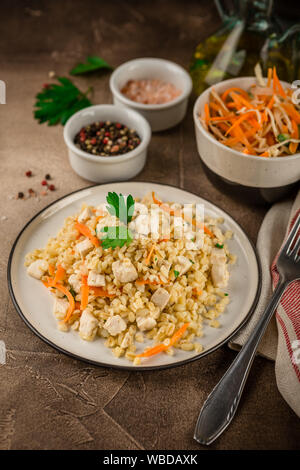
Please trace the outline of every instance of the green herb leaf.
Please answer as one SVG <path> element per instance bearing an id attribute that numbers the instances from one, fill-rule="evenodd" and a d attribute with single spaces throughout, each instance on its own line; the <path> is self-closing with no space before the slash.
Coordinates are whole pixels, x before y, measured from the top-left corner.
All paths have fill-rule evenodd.
<path id="1" fill-rule="evenodd" d="M 127 247 L 133 240 L 133 235 L 127 227 L 123 226 L 117 226 L 115 227 L 104 227 L 100 230 L 105 234 L 101 239 L 101 245 L 103 249 L 122 247 L 127 243 Z"/>
<path id="2" fill-rule="evenodd" d="M 175 270 L 174 269 L 175 280 L 179 275 L 179 271 Z"/>
<path id="3" fill-rule="evenodd" d="M 282 142 L 286 140 L 290 139 L 290 135 L 288 134 L 278 134 L 277 136 L 277 140 L 280 142 Z"/>
<path id="4" fill-rule="evenodd" d="M 80 63 L 71 70 L 70 73 L 72 75 L 78 75 L 93 72 L 99 70 L 112 70 L 112 67 L 103 59 L 97 56 L 88 56 L 85 63 Z"/>
<path id="5" fill-rule="evenodd" d="M 226 296 L 230 295 L 228 293 L 224 293 L 225 297 Z"/>
<path id="6" fill-rule="evenodd" d="M 132 219 L 134 211 L 134 200 L 131 194 L 127 198 L 126 203 L 123 195 L 121 193 L 118 197 L 118 194 L 114 192 L 109 192 L 106 198 L 108 204 L 107 209 L 110 214 L 115 216 L 119 218 L 121 222 L 125 224 L 129 223 Z"/>
<path id="7" fill-rule="evenodd" d="M 188 260 L 193 264 L 195 264 L 195 262 L 191 259 Z"/>
<path id="8" fill-rule="evenodd" d="M 76 295 L 77 295 L 73 288 L 70 288 L 69 290 L 74 299 L 75 299 Z"/>
<path id="9" fill-rule="evenodd" d="M 224 247 L 224 244 L 222 244 L 217 243 L 216 242 L 215 247 L 221 249 Z"/>
<path id="10" fill-rule="evenodd" d="M 63 126 L 71 116 L 78 111 L 91 105 L 90 101 L 85 94 L 80 91 L 68 78 L 63 77 L 59 77 L 58 80 L 61 84 L 48 84 L 41 92 L 36 95 L 36 99 L 34 116 L 40 123 L 48 122 L 48 125 L 54 125 L 60 122 Z"/>

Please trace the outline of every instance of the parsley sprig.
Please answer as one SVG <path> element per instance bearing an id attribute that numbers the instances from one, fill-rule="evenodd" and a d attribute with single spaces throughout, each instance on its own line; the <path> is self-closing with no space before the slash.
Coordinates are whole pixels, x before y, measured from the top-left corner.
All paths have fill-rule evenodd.
<path id="1" fill-rule="evenodd" d="M 126 204 L 123 194 L 118 195 L 116 192 L 109 192 L 106 199 L 108 204 L 107 209 L 110 214 L 116 216 L 119 220 L 125 224 L 129 223 L 132 219 L 133 214 L 134 210 L 134 200 L 131 194 L 127 197 Z"/>
<path id="2" fill-rule="evenodd" d="M 80 63 L 73 68 L 70 72 L 71 75 L 80 75 L 101 70 L 112 70 L 112 67 L 103 59 L 97 56 L 88 56 L 85 63 Z"/>
<path id="3" fill-rule="evenodd" d="M 126 203 L 124 196 L 115 192 L 109 192 L 106 198 L 108 204 L 107 209 L 110 214 L 117 217 L 123 225 L 110 227 L 106 226 L 101 229 L 101 231 L 104 235 L 101 239 L 103 249 L 122 247 L 126 244 L 129 245 L 133 239 L 133 235 L 127 226 L 127 225 L 132 219 L 134 211 L 134 200 L 132 195 L 127 196 Z"/>
<path id="4" fill-rule="evenodd" d="M 107 227 L 108 226 L 101 228 L 101 232 L 105 233 L 105 236 L 101 238 L 102 244 L 103 249 L 122 247 L 127 243 L 127 247 L 133 240 L 133 235 L 131 231 L 125 226 Z"/>
<path id="5" fill-rule="evenodd" d="M 54 125 L 60 122 L 63 126 L 71 116 L 78 111 L 91 105 L 90 101 L 87 97 L 87 95 L 90 90 L 86 93 L 81 92 L 72 82 L 72 81 L 65 77 L 58 77 L 59 84 L 47 84 L 40 93 L 36 94 L 36 99 L 34 117 L 41 123 L 48 122 L 48 125 Z"/>

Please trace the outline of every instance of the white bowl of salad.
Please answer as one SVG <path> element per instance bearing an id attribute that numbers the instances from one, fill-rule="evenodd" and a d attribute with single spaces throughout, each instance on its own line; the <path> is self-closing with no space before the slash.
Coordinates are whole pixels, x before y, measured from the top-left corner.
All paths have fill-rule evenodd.
<path id="1" fill-rule="evenodd" d="M 273 202 L 284 196 L 299 183 L 300 175 L 300 106 L 294 102 L 293 95 L 295 90 L 287 83 L 279 81 L 275 69 L 269 69 L 268 77 L 264 79 L 258 66 L 255 77 L 242 77 L 223 81 L 205 90 L 199 97 L 194 106 L 194 120 L 198 152 L 208 176 L 216 182 L 230 184 L 231 191 L 241 193 L 254 202 Z"/>

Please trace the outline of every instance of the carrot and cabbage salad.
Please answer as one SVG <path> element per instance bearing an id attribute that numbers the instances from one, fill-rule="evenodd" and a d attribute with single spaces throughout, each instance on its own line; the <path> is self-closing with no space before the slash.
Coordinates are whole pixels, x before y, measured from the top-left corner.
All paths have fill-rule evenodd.
<path id="1" fill-rule="evenodd" d="M 245 154 L 254 155 L 261 157 L 281 157 L 296 154 L 300 141 L 299 137 L 300 129 L 300 107 L 293 103 L 292 98 L 293 90 L 289 88 L 284 88 L 278 78 L 275 67 L 269 68 L 267 80 L 263 78 L 259 63 L 255 68 L 255 73 L 257 80 L 247 91 L 237 87 L 231 87 L 221 94 L 211 90 L 209 102 L 205 104 L 204 111 L 200 118 L 204 127 L 221 143 Z"/>

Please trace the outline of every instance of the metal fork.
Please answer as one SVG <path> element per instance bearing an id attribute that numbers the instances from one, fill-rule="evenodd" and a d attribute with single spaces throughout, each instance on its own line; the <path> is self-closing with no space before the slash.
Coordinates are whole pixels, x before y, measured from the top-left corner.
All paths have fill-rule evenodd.
<path id="1" fill-rule="evenodd" d="M 230 423 L 236 412 L 259 343 L 264 334 L 268 324 L 275 311 L 284 292 L 287 286 L 293 281 L 300 278 L 300 266 L 298 253 L 300 248 L 300 236 L 298 237 L 300 222 L 300 213 L 281 251 L 277 261 L 277 267 L 279 274 L 279 280 L 270 301 L 247 341 L 240 351 L 230 367 L 220 381 L 211 392 L 204 404 L 200 412 L 195 430 L 194 439 L 201 444 L 209 445 L 220 436 Z"/>

